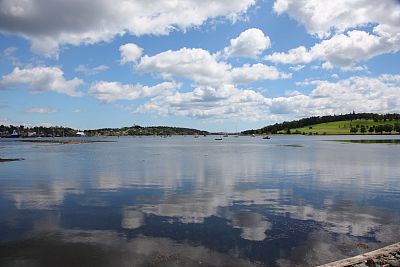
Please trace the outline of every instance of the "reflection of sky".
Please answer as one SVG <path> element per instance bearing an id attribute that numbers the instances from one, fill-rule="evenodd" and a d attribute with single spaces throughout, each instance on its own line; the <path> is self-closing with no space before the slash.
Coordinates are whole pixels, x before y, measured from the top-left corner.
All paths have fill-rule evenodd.
<path id="1" fill-rule="evenodd" d="M 129 233 L 133 241 L 125 240 L 130 245 L 145 236 L 152 236 L 151 240 L 159 238 L 168 243 L 174 239 L 203 244 L 202 253 L 217 251 L 237 257 L 266 261 L 275 259 L 283 266 L 298 262 L 319 263 L 360 252 L 348 249 L 358 243 L 367 243 L 371 248 L 399 240 L 400 211 L 398 205 L 400 198 L 400 169 L 396 160 L 400 154 L 400 146 L 367 144 L 347 144 L 319 141 L 306 137 L 293 138 L 277 137 L 268 142 L 252 138 L 231 138 L 224 143 L 215 143 L 212 138 L 200 139 L 182 137 L 169 139 L 153 138 L 121 139 L 119 143 L 45 147 L 29 147 L 24 149 L 25 161 L 0 166 L 2 177 L 0 181 L 0 223 L 8 233 L 66 231 L 70 228 L 111 232 Z M 219 226 L 230 238 L 228 249 L 192 235 L 211 229 L 217 220 Z M 292 240 L 279 243 L 285 256 L 257 256 L 256 247 L 248 248 L 252 241 L 267 249 L 277 240 Z M 302 254 L 312 255 L 310 247 L 320 252 L 308 259 L 300 260 Z M 286 147 L 281 144 L 300 144 L 304 147 Z M 182 228 L 191 233 L 180 238 Z M 337 245 L 341 237 L 347 245 L 343 247 Z M 298 236 L 298 232 L 304 232 L 308 237 Z M 314 231 L 303 231 L 303 226 Z M 15 234 L 14 239 L 20 239 L 20 234 Z M 5 240 L 13 238 L 8 234 Z"/>

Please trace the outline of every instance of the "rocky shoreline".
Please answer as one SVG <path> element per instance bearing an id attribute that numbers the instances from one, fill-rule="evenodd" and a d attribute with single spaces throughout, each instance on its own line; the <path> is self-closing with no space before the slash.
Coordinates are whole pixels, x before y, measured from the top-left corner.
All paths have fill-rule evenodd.
<path id="1" fill-rule="evenodd" d="M 395 267 L 400 266 L 400 242 L 389 246 L 353 257 L 318 266 L 321 267 Z"/>

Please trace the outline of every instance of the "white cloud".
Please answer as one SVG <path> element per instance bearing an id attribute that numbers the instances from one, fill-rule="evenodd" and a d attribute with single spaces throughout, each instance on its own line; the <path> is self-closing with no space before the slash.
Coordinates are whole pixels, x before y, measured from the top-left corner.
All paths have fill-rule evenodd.
<path id="1" fill-rule="evenodd" d="M 230 73 L 231 78 L 230 78 L 233 83 L 236 84 L 250 83 L 251 82 L 261 80 L 270 80 L 287 79 L 291 78 L 291 74 L 285 73 L 281 73 L 276 67 L 272 66 L 268 66 L 263 64 L 257 63 L 258 64 L 250 65 L 246 64 L 241 67 L 232 69 Z"/>
<path id="2" fill-rule="evenodd" d="M 273 80 L 291 78 L 290 74 L 280 72 L 274 67 L 261 64 L 247 65 L 237 68 L 232 68 L 232 66 L 223 61 L 217 61 L 216 57 L 205 50 L 198 48 L 183 48 L 176 51 L 169 50 L 153 56 L 143 56 L 136 68 L 138 72 L 157 72 L 161 74 L 163 78 L 168 79 L 175 77 L 182 77 L 193 81 L 198 85 L 209 85 L 215 86 L 225 84 L 246 83 L 261 80 Z"/>
<path id="3" fill-rule="evenodd" d="M 141 56 L 143 52 L 143 49 L 133 43 L 126 43 L 128 44 L 121 45 L 119 49 L 121 56 L 120 64 L 125 64 L 130 62 L 132 63 L 136 63 L 137 61 Z"/>
<path id="4" fill-rule="evenodd" d="M 233 21 L 237 20 L 251 6 L 255 4 L 255 0 L 207 0 L 203 1 L 191 0 L 182 0 L 170 1 L 158 0 L 150 1 L 100 0 L 95 2 L 82 0 L 50 2 L 46 0 L 29 0 L 23 1 L 5 0 L 0 2 L 0 32 L 19 35 L 31 41 L 33 51 L 50 57 L 57 57 L 59 45 L 70 44 L 74 45 L 87 44 L 92 44 L 104 41 L 109 41 L 118 35 L 123 35 L 127 33 L 138 36 L 146 34 L 153 34 L 157 35 L 166 34 L 174 30 L 184 30 L 204 24 L 208 19 L 223 17 Z M 70 15 L 74 14 L 73 20 Z"/>
<path id="5" fill-rule="evenodd" d="M 302 46 L 290 50 L 286 53 L 274 53 L 265 57 L 265 59 L 276 63 L 291 64 L 298 64 L 302 63 L 307 64 L 313 61 L 324 61 L 322 68 L 329 69 L 335 66 L 343 67 L 343 70 L 360 70 L 360 67 L 353 66 L 358 62 L 365 61 L 376 56 L 388 53 L 398 52 L 400 49 L 400 32 L 396 35 L 394 35 L 389 38 L 383 35 L 371 34 L 367 32 L 358 30 L 353 30 L 343 34 L 334 35 L 331 39 L 328 39 L 316 44 L 308 50 Z"/>
<path id="6" fill-rule="evenodd" d="M 230 46 L 225 48 L 223 54 L 227 57 L 248 57 L 255 58 L 259 56 L 263 51 L 271 46 L 270 38 L 263 33 L 260 29 L 255 28 L 251 28 L 243 32 L 236 38 L 230 40 Z"/>
<path id="7" fill-rule="evenodd" d="M 27 108 L 25 111 L 28 113 L 53 113 L 57 112 L 57 110 L 51 107 L 30 107 L 32 108 Z"/>
<path id="8" fill-rule="evenodd" d="M 77 78 L 70 80 L 65 80 L 63 71 L 57 67 L 37 67 L 21 69 L 17 67 L 9 74 L 4 75 L 0 81 L 0 89 L 7 89 L 12 87 L 27 86 L 31 91 L 36 92 L 53 91 L 58 93 L 65 94 L 71 96 L 79 96 L 83 94 L 77 91 L 77 87 L 81 85 L 83 81 Z"/>
<path id="9" fill-rule="evenodd" d="M 288 68 L 290 69 L 297 72 L 298 71 L 302 70 L 305 66 L 306 65 L 294 65 L 296 66 L 292 66 Z"/>
<path id="10" fill-rule="evenodd" d="M 15 55 L 19 48 L 12 46 L 9 47 L 5 48 L 0 55 L 0 59 L 1 61 L 3 60 L 11 62 L 12 65 L 15 66 L 21 65 L 17 56 Z"/>
<path id="11" fill-rule="evenodd" d="M 211 55 L 208 51 L 197 48 L 183 48 L 177 51 L 166 51 L 153 56 L 143 56 L 135 69 L 140 72 L 153 72 L 158 73 L 165 79 L 171 79 L 175 77 L 182 77 L 194 82 L 193 87 L 193 91 L 187 92 L 181 92 L 177 91 L 172 94 L 152 97 L 150 100 L 138 108 L 136 112 L 149 112 L 164 115 L 174 115 L 207 118 L 233 118 L 245 120 L 254 120 L 266 118 L 263 105 L 264 98 L 260 93 L 253 90 L 239 89 L 236 85 L 249 83 L 261 80 L 273 80 L 290 78 L 291 74 L 283 73 L 273 66 L 268 66 L 260 63 L 251 65 L 247 64 L 240 67 L 234 68 L 229 64 L 223 61 L 218 61 L 216 55 Z"/>
<path id="12" fill-rule="evenodd" d="M 179 92 L 163 97 L 155 97 L 143 105 L 139 107 L 137 111 L 142 113 L 146 112 L 155 113 L 161 115 L 176 115 L 202 118 L 223 119 L 231 118 L 241 120 L 249 120 L 254 121 L 266 119 L 266 108 L 264 105 L 264 96 L 253 90 L 238 89 L 231 85 L 223 85 L 217 88 L 208 86 L 196 87 L 193 91 L 184 93 Z"/>
<path id="13" fill-rule="evenodd" d="M 290 50 L 286 53 L 274 53 L 266 57 L 267 60 L 274 62 L 288 64 L 306 64 L 312 61 L 325 61 L 325 67 L 339 66 L 345 71 L 354 70 L 358 71 L 362 69 L 354 64 L 383 54 L 400 52 L 400 3 L 396 0 L 389 0 L 376 2 L 367 0 L 334 0 L 329 2 L 316 0 L 276 0 L 274 4 L 274 9 L 277 14 L 287 13 L 291 17 L 303 25 L 310 34 L 316 35 L 321 38 L 331 38 L 322 41 L 316 44 L 308 50 L 302 46 Z"/>
<path id="14" fill-rule="evenodd" d="M 291 114 L 303 116 L 337 114 L 350 112 L 354 109 L 359 112 L 395 113 L 400 111 L 400 102 L 397 100 L 400 99 L 400 79 L 396 80 L 397 75 L 383 75 L 375 78 L 369 77 L 353 77 L 335 82 L 323 81 L 307 82 L 307 84 L 316 86 L 308 95 L 304 94 L 299 94 L 289 97 L 279 97 L 266 100 L 272 113 L 285 114 Z"/>
<path id="15" fill-rule="evenodd" d="M 224 79 L 225 73 L 232 67 L 225 62 L 217 62 L 214 56 L 207 51 L 199 48 L 183 48 L 177 51 L 173 51 L 169 50 L 158 54 L 154 56 L 148 56 L 146 55 L 142 57 L 137 67 L 137 70 L 143 72 L 159 72 L 164 78 L 169 79 L 175 76 L 183 77 L 200 84 L 212 84 L 219 83 Z"/>
<path id="16" fill-rule="evenodd" d="M 271 98 L 266 97 L 254 90 L 236 88 L 232 85 L 226 85 L 219 87 L 197 87 L 191 92 L 183 93 L 179 92 L 163 97 L 154 97 L 138 108 L 137 112 L 148 112 L 163 115 L 177 115 L 202 118 L 221 119 L 232 119 L 258 121 L 266 120 L 278 116 L 282 118 L 291 118 L 299 116 L 306 116 L 348 113 L 354 109 L 358 112 L 368 112 L 389 113 L 400 112 L 400 75 L 384 75 L 377 77 L 352 77 L 334 82 L 320 80 L 307 82 L 303 84 L 315 86 L 308 95 L 295 90 L 288 90 L 286 96 Z"/>
<path id="17" fill-rule="evenodd" d="M 169 94 L 173 91 L 179 87 L 179 84 L 172 82 L 165 82 L 158 84 L 154 86 L 146 86 L 139 84 L 132 85 L 130 84 L 124 84 L 117 82 L 99 81 L 92 83 L 89 89 L 89 93 L 95 96 L 99 100 L 105 102 L 114 102 L 120 100 L 134 100 L 140 98 L 148 97 L 156 95 L 164 95 Z"/>
<path id="18" fill-rule="evenodd" d="M 387 29 L 391 29 L 394 32 L 398 32 L 400 27 L 400 3 L 396 0 L 375 1 L 365 0 L 333 0 L 329 1 L 311 0 L 276 0 L 274 4 L 274 11 L 278 14 L 286 13 L 291 17 L 303 25 L 310 34 L 315 34 L 321 38 L 329 36 L 333 32 L 341 33 L 349 29 L 361 26 L 376 25 L 381 25 Z"/>
<path id="19" fill-rule="evenodd" d="M 276 63 L 289 64 L 295 64 L 306 63 L 304 64 L 310 63 L 313 59 L 312 55 L 310 53 L 304 46 L 300 46 L 300 47 L 289 50 L 287 53 L 281 52 L 276 52 L 272 54 L 265 57 L 266 60 Z"/>
<path id="20" fill-rule="evenodd" d="M 78 65 L 74 70 L 76 72 L 82 73 L 85 75 L 90 76 L 98 74 L 105 71 L 109 69 L 109 67 L 105 65 L 99 65 L 95 67 L 90 67 L 87 65 L 80 64 L 82 65 Z"/>
<path id="21" fill-rule="evenodd" d="M 8 47 L 3 50 L 3 55 L 6 57 L 14 56 L 13 55 L 18 49 L 16 47 L 10 46 L 12 47 Z"/>

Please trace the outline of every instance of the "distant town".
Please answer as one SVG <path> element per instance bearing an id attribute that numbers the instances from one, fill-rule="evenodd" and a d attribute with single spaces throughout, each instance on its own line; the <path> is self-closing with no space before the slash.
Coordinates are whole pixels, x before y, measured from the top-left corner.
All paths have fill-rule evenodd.
<path id="1" fill-rule="evenodd" d="M 57 126 L 53 127 L 26 127 L 22 125 L 18 126 L 10 125 L 8 126 L 0 125 L 0 138 L 17 138 L 22 137 L 22 138 L 45 137 L 77 137 L 90 136 L 88 137 L 97 136 L 140 136 L 159 135 L 163 136 L 178 135 L 207 135 L 211 133 L 195 129 L 174 127 L 160 126 L 143 127 L 138 125 L 135 125 L 131 127 L 115 128 L 106 128 L 91 130 L 78 130 L 66 127 L 61 127 Z"/>

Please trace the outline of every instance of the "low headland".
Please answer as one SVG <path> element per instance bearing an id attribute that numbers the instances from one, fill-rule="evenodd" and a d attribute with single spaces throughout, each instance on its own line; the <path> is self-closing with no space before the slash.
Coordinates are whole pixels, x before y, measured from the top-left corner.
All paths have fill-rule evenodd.
<path id="1" fill-rule="evenodd" d="M 260 129 L 243 131 L 243 134 L 249 135 L 254 134 L 258 135 L 273 134 L 290 134 L 313 135 L 353 135 L 400 134 L 400 114 L 389 114 L 361 113 L 356 114 L 355 112 L 343 115 L 319 116 L 312 117 L 286 122 L 278 123 L 266 126 Z"/>

